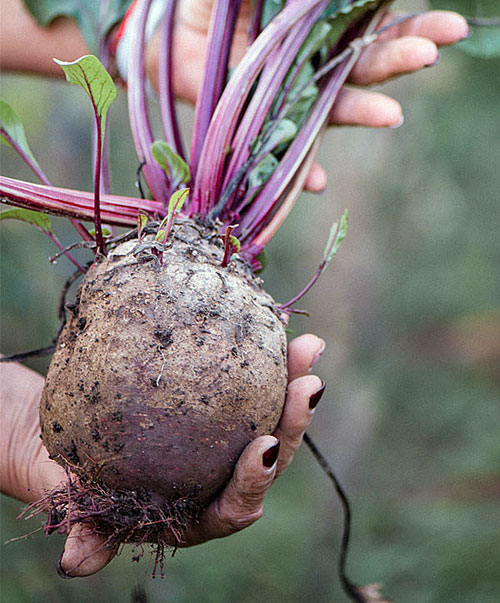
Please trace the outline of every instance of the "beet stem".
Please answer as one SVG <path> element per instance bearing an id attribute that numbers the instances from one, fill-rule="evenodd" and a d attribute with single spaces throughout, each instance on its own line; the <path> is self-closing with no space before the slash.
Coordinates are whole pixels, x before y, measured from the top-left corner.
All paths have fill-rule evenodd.
<path id="1" fill-rule="evenodd" d="M 173 86 L 172 63 L 172 47 L 175 18 L 178 0 L 170 0 L 167 4 L 164 20 L 162 27 L 161 42 L 161 46 L 159 54 L 159 70 L 158 72 L 160 108 L 165 139 L 179 156 L 185 159 L 185 154 L 179 129 L 179 125 L 176 110 Z"/>

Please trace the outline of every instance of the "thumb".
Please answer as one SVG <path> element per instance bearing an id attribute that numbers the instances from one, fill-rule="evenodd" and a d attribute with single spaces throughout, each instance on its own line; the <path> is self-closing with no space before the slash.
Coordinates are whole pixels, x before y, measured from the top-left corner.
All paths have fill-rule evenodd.
<path id="1" fill-rule="evenodd" d="M 105 538 L 97 534 L 91 532 L 88 527 L 80 525 L 75 525 L 71 530 L 67 538 L 63 552 L 59 561 L 57 570 L 60 576 L 64 578 L 82 577 L 89 576 L 99 571 L 106 566 L 116 553 L 115 547 L 110 549 Z"/>

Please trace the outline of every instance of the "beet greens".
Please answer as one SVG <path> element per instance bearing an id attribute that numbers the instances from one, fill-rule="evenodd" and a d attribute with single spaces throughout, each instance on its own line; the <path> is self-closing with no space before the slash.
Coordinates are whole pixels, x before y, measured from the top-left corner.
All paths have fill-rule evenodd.
<path id="1" fill-rule="evenodd" d="M 106 113 L 115 89 L 109 77 L 105 89 L 89 91 L 99 61 L 90 55 L 70 64 L 59 62 L 65 70 L 77 70 L 94 109 L 97 133 L 93 206 L 89 194 L 52 187 L 44 176 L 42 186 L 1 177 L 2 201 L 23 208 L 67 216 L 75 220 L 94 220 L 96 248 L 103 255 L 107 252 L 101 224 L 135 226 L 140 209 L 161 221 L 167 215 L 170 197 L 181 188 L 191 189 L 180 213 L 199 217 L 205 224 L 216 226 L 223 237 L 230 226 L 232 236 L 238 240 L 238 254 L 258 269 L 260 265 L 258 258 L 266 244 L 279 228 L 301 191 L 336 97 L 364 46 L 375 39 L 377 26 L 388 3 L 384 0 L 360 0 L 338 3 L 327 0 L 293 0 L 289 2 L 256 1 L 252 20 L 249 47 L 240 64 L 233 70 L 229 68 L 229 57 L 239 5 L 231 0 L 217 0 L 212 14 L 204 75 L 195 111 L 195 120 L 189 162 L 185 160 L 171 84 L 171 49 L 177 1 L 168 3 L 162 27 L 159 67 L 159 96 L 164 140 L 157 140 L 151 126 L 144 60 L 145 30 L 152 0 L 143 0 L 136 3 L 135 42 L 129 61 L 128 101 L 131 127 L 139 161 L 152 199 L 141 200 L 100 194 L 102 155 Z M 36 170 L 33 157 L 20 153 Z M 99 77 L 105 79 L 103 67 L 99 66 Z"/>

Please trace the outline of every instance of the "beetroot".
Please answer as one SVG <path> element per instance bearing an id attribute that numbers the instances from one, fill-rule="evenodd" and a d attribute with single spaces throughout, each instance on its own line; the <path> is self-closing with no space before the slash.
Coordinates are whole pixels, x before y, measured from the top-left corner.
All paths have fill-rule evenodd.
<path id="1" fill-rule="evenodd" d="M 109 545 L 131 542 L 180 543 L 184 526 L 218 494 L 230 477 L 239 454 L 253 437 L 272 432 L 279 421 L 286 390 L 286 337 L 279 313 L 291 314 L 298 299 L 318 278 L 335 253 L 347 229 L 347 213 L 333 230 L 319 269 L 303 292 L 280 307 L 263 291 L 256 273 L 263 265 L 263 249 L 284 220 L 302 189 L 336 98 L 364 46 L 373 41 L 387 3 L 383 0 L 351 0 L 340 3 L 323 0 L 295 0 L 288 2 L 255 2 L 247 53 L 232 74 L 229 70 L 229 57 L 240 1 L 218 0 L 214 6 L 202 86 L 198 96 L 190 157 L 184 153 L 172 93 L 171 53 L 176 1 L 169 2 L 163 23 L 158 82 L 164 140 L 155 140 L 149 118 L 144 66 L 145 32 L 151 0 L 138 0 L 128 72 L 128 93 L 130 122 L 140 164 L 139 172 L 147 183 L 151 198 L 133 199 L 104 194 L 107 155 L 105 141 L 106 113 L 116 94 L 114 83 L 96 57 L 89 55 L 72 62 L 58 61 L 70 82 L 82 87 L 91 100 L 96 126 L 94 195 L 52 187 L 25 145 L 14 113 L 10 111 L 8 139 L 44 183 L 45 187 L 1 177 L 2 200 L 22 208 L 1 214 L 30 221 L 61 247 L 47 217 L 27 209 L 68 216 L 85 242 L 97 252 L 89 270 L 74 260 L 70 249 L 62 251 L 85 276 L 51 362 L 40 410 L 44 442 L 53 458 L 68 469 L 69 485 L 48 495 L 51 509 L 47 531 L 83 522 L 106 537 Z M 106 238 L 104 225 L 137 227 L 123 244 Z M 94 233 L 89 232 L 81 221 L 94 220 Z"/>
<path id="2" fill-rule="evenodd" d="M 233 260 L 227 269 L 220 266 L 225 247 L 216 233 L 186 218 L 174 226 L 165 249 L 163 263 L 135 239 L 123 244 L 89 270 L 77 294 L 77 304 L 59 340 L 50 368 L 40 408 L 43 440 L 53 458 L 91 479 L 117 490 L 147 491 L 152 500 L 173 504 L 181 498 L 202 507 L 224 486 L 241 451 L 253 437 L 274 431 L 285 399 L 286 375 L 286 336 L 275 304 L 245 261 Z"/>

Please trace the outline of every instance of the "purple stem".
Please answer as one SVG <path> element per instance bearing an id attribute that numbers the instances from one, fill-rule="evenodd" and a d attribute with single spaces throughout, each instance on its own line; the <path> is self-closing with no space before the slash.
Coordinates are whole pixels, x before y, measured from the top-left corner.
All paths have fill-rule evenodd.
<path id="1" fill-rule="evenodd" d="M 148 111 L 145 84 L 146 77 L 144 63 L 145 37 L 145 28 L 152 0 L 139 0 L 135 9 L 137 17 L 136 32 L 136 41 L 132 49 L 129 61 L 128 101 L 130 122 L 139 162 L 146 161 L 143 170 L 144 175 L 154 199 L 166 204 L 170 196 L 170 188 L 166 175 L 160 167 L 153 159 L 151 149 L 153 137 L 148 115 Z"/>
<path id="2" fill-rule="evenodd" d="M 295 23 L 319 5 L 324 4 L 324 0 L 295 0 L 282 10 L 265 29 L 248 50 L 246 54 L 229 81 L 215 111 L 207 133 L 198 165 L 198 171 L 193 192 L 193 207 L 205 218 L 210 208 L 216 204 L 226 156 L 226 152 L 231 143 L 242 110 L 247 100 L 254 82 L 268 57 L 286 36 Z"/>
<path id="3" fill-rule="evenodd" d="M 239 172 L 233 178 L 228 187 L 221 196 L 222 199 L 227 199 L 226 192 L 236 180 L 240 186 L 244 185 L 251 171 L 264 157 L 269 151 L 265 147 L 268 140 L 288 111 L 299 98 L 304 90 L 337 66 L 353 52 L 353 48 L 347 47 L 343 52 L 332 59 L 324 66 L 305 84 L 297 91 L 293 98 L 281 106 L 279 113 L 273 117 L 265 136 L 262 141 L 261 146 L 265 150 L 259 155 L 257 155 L 252 159 L 241 166 L 245 168 L 244 173 L 240 175 Z M 240 200 L 238 206 L 233 210 L 239 215 L 244 207 L 248 205 L 256 193 L 261 187 L 256 187 L 246 191 L 244 198 Z M 291 88 L 288 88 L 282 101 L 285 102 Z"/>
<path id="4" fill-rule="evenodd" d="M 0 194 L 2 202 L 12 205 L 46 213 L 90 221 L 94 220 L 94 194 L 92 193 L 28 183 L 5 177 L 0 176 Z M 163 204 L 155 201 L 109 195 L 103 195 L 100 200 L 100 213 L 106 224 L 135 227 L 137 223 L 137 216 L 141 210 L 156 214 L 162 217 L 166 212 Z"/>
<path id="5" fill-rule="evenodd" d="M 240 228 L 236 236 L 244 241 L 249 241 L 255 238 L 265 225 L 282 193 L 286 188 L 311 147 L 327 119 L 337 95 L 358 58 L 361 51 L 361 47 L 353 49 L 350 54 L 332 74 L 320 94 L 311 112 L 299 133 L 290 146 L 273 174 L 262 190 L 252 203 L 251 208 L 240 218 Z"/>
<path id="6" fill-rule="evenodd" d="M 163 128 L 165 139 L 179 156 L 185 158 L 185 154 L 180 133 L 176 111 L 173 86 L 172 65 L 172 52 L 175 16 L 178 0 L 169 0 L 167 4 L 166 11 L 162 28 L 161 43 L 159 55 L 159 97 Z"/>
<path id="7" fill-rule="evenodd" d="M 222 190 L 227 186 L 239 168 L 248 158 L 251 152 L 251 143 L 259 134 L 285 78 L 312 26 L 323 10 L 322 6 L 309 14 L 292 29 L 284 42 L 276 51 L 274 57 L 270 57 L 262 73 L 256 90 L 234 137 L 232 144 L 234 151 L 226 172 Z"/>
<path id="8" fill-rule="evenodd" d="M 44 185 L 50 186 L 50 181 L 37 163 L 13 140 L 3 128 L 1 128 L 1 133 L 24 161 L 31 169 Z M 64 251 L 64 247 L 54 234 L 43 229 L 39 229 L 62 251 Z M 72 257 L 68 252 L 64 252 L 64 255 L 80 270 L 85 274 L 85 269 L 79 264 Z M 80 225 L 79 222 L 75 222 Z"/>
<path id="9" fill-rule="evenodd" d="M 171 230 L 175 216 L 175 211 L 172 211 L 169 216 L 168 219 L 165 229 L 165 233 L 161 242 L 165 244 L 167 240 Z"/>
<path id="10" fill-rule="evenodd" d="M 96 112 L 97 136 L 96 154 L 94 178 L 94 214 L 95 234 L 97 247 L 96 251 L 106 256 L 106 248 L 102 232 L 102 228 L 100 210 L 100 187 L 101 175 L 102 143 L 102 118 L 97 116 L 97 109 L 94 103 L 93 97 L 91 97 L 92 103 Z"/>
<path id="11" fill-rule="evenodd" d="M 302 191 L 305 182 L 320 145 L 321 139 L 326 126 L 324 126 L 321 135 L 317 137 L 306 158 L 295 175 L 291 184 L 282 195 L 266 224 L 261 228 L 256 236 L 251 241 L 246 243 L 245 249 L 251 249 L 255 247 L 265 247 L 270 240 L 278 230 L 290 211 Z"/>
<path id="12" fill-rule="evenodd" d="M 24 151 L 8 134 L 2 127 L 1 132 L 21 158 L 30 168 L 36 176 L 44 185 L 51 186 L 51 183 L 36 161 L 35 161 L 28 155 Z M 92 238 L 85 226 L 78 221 L 79 220 L 70 219 L 70 221 L 80 235 L 85 240 L 92 240 Z"/>
<path id="13" fill-rule="evenodd" d="M 210 122 L 215 109 L 226 83 L 229 58 L 236 20 L 241 0 L 216 0 L 211 17 L 203 80 L 197 100 L 191 148 L 190 168 L 193 179 L 195 178 L 202 149 Z"/>

